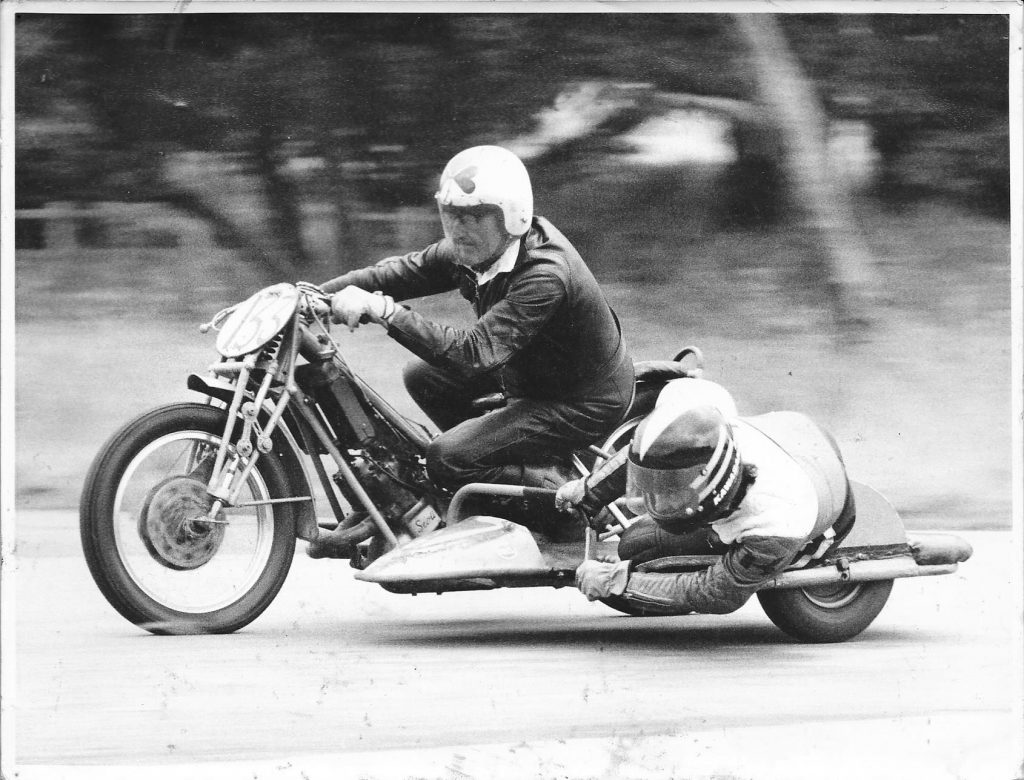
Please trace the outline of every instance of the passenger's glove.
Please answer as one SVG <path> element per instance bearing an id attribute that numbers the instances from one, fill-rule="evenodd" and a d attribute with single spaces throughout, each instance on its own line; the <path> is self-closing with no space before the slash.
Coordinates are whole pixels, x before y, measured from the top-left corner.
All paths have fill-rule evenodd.
<path id="1" fill-rule="evenodd" d="M 332 296 L 331 303 L 332 319 L 337 322 L 346 324 L 350 330 L 355 330 L 365 318 L 374 322 L 385 324 L 395 310 L 395 302 L 390 296 L 386 296 L 379 293 L 372 293 L 355 286 L 349 286 Z"/>
<path id="2" fill-rule="evenodd" d="M 614 563 L 592 560 L 585 560 L 576 570 L 575 581 L 576 587 L 591 601 L 615 595 L 620 595 L 625 591 L 629 576 L 629 561 L 622 561 Z"/>
<path id="3" fill-rule="evenodd" d="M 580 478 L 566 483 L 559 487 L 556 493 L 555 500 L 555 505 L 558 510 L 564 512 L 570 512 L 581 503 L 586 493 L 586 482 L 585 478 Z"/>

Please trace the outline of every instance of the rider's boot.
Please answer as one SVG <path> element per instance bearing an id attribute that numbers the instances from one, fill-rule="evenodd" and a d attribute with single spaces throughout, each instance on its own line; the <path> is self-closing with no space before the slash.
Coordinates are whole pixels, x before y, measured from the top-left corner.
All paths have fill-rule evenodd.
<path id="1" fill-rule="evenodd" d="M 551 464 L 541 465 L 526 465 L 514 468 L 521 469 L 521 484 L 527 486 L 555 490 L 578 476 L 573 473 L 571 466 L 567 463 L 556 462 Z"/>
<path id="2" fill-rule="evenodd" d="M 583 539 L 586 531 L 585 520 L 578 515 L 557 511 L 552 499 L 523 498 L 513 500 L 509 519 L 543 535 L 553 542 L 575 542 Z M 499 482 L 554 490 L 577 476 L 566 462 L 541 465 L 506 466 Z"/>

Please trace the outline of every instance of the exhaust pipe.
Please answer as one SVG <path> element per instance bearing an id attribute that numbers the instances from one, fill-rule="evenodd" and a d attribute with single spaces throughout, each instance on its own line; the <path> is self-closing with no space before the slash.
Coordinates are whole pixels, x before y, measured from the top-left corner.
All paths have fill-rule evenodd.
<path id="1" fill-rule="evenodd" d="M 307 553 L 310 557 L 315 559 L 327 557 L 338 558 L 349 557 L 358 544 L 372 537 L 378 531 L 377 526 L 372 517 L 366 517 L 359 522 L 349 527 L 339 526 L 330 532 L 320 528 L 317 538 L 310 542 Z"/>
<path id="2" fill-rule="evenodd" d="M 759 590 L 780 589 L 810 587 L 829 584 L 890 580 L 900 578 L 941 575 L 956 572 L 958 563 L 920 565 L 910 556 L 878 560 L 851 561 L 841 557 L 834 566 L 820 567 L 803 570 L 787 571 L 775 577 Z"/>

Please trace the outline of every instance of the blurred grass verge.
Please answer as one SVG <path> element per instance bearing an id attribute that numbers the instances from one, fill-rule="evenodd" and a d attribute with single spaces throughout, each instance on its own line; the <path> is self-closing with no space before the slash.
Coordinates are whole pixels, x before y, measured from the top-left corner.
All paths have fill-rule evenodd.
<path id="1" fill-rule="evenodd" d="M 684 344 L 697 343 L 708 355 L 707 376 L 728 386 L 747 415 L 783 408 L 806 411 L 836 432 L 853 478 L 874 485 L 896 505 L 912 528 L 1008 528 L 1011 522 L 1010 295 L 1009 233 L 1006 222 L 933 202 L 893 211 L 861 202 L 858 215 L 875 256 L 879 288 L 873 293 L 866 334 L 845 333 L 834 322 L 816 270 L 809 238 L 791 230 L 743 231 L 696 225 L 685 203 L 661 204 L 656 222 L 641 199 L 621 199 L 613 206 L 574 188 L 552 196 L 546 211 L 582 250 L 619 314 L 636 359 L 670 357 Z M 185 376 L 214 362 L 213 338 L 199 335 L 196 325 L 263 285 L 263 277 L 236 251 L 189 243 L 173 248 L 18 250 L 16 260 L 16 490 L 19 509 L 76 507 L 85 471 L 104 441 L 130 417 L 157 404 L 198 398 L 184 389 Z M 372 326 L 350 336 L 341 329 L 336 334 L 352 365 L 406 414 L 423 419 L 402 388 L 399 368 L 407 354 Z M 453 323 L 469 323 L 469 308 L 454 294 L 411 303 L 430 318 Z M 590 204 L 586 220 L 578 214 L 581 200 Z"/>

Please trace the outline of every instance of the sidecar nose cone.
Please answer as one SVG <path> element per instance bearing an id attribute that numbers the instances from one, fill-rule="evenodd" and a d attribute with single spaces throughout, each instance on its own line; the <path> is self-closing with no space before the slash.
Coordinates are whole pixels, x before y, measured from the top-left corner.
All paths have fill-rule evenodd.
<path id="1" fill-rule="evenodd" d="M 455 524 L 424 535 L 387 553 L 363 570 L 355 573 L 356 579 L 383 584 L 393 584 L 454 579 L 536 574 L 546 574 L 550 571 L 531 533 L 524 527 L 500 518 L 484 516 L 474 516 Z"/>

